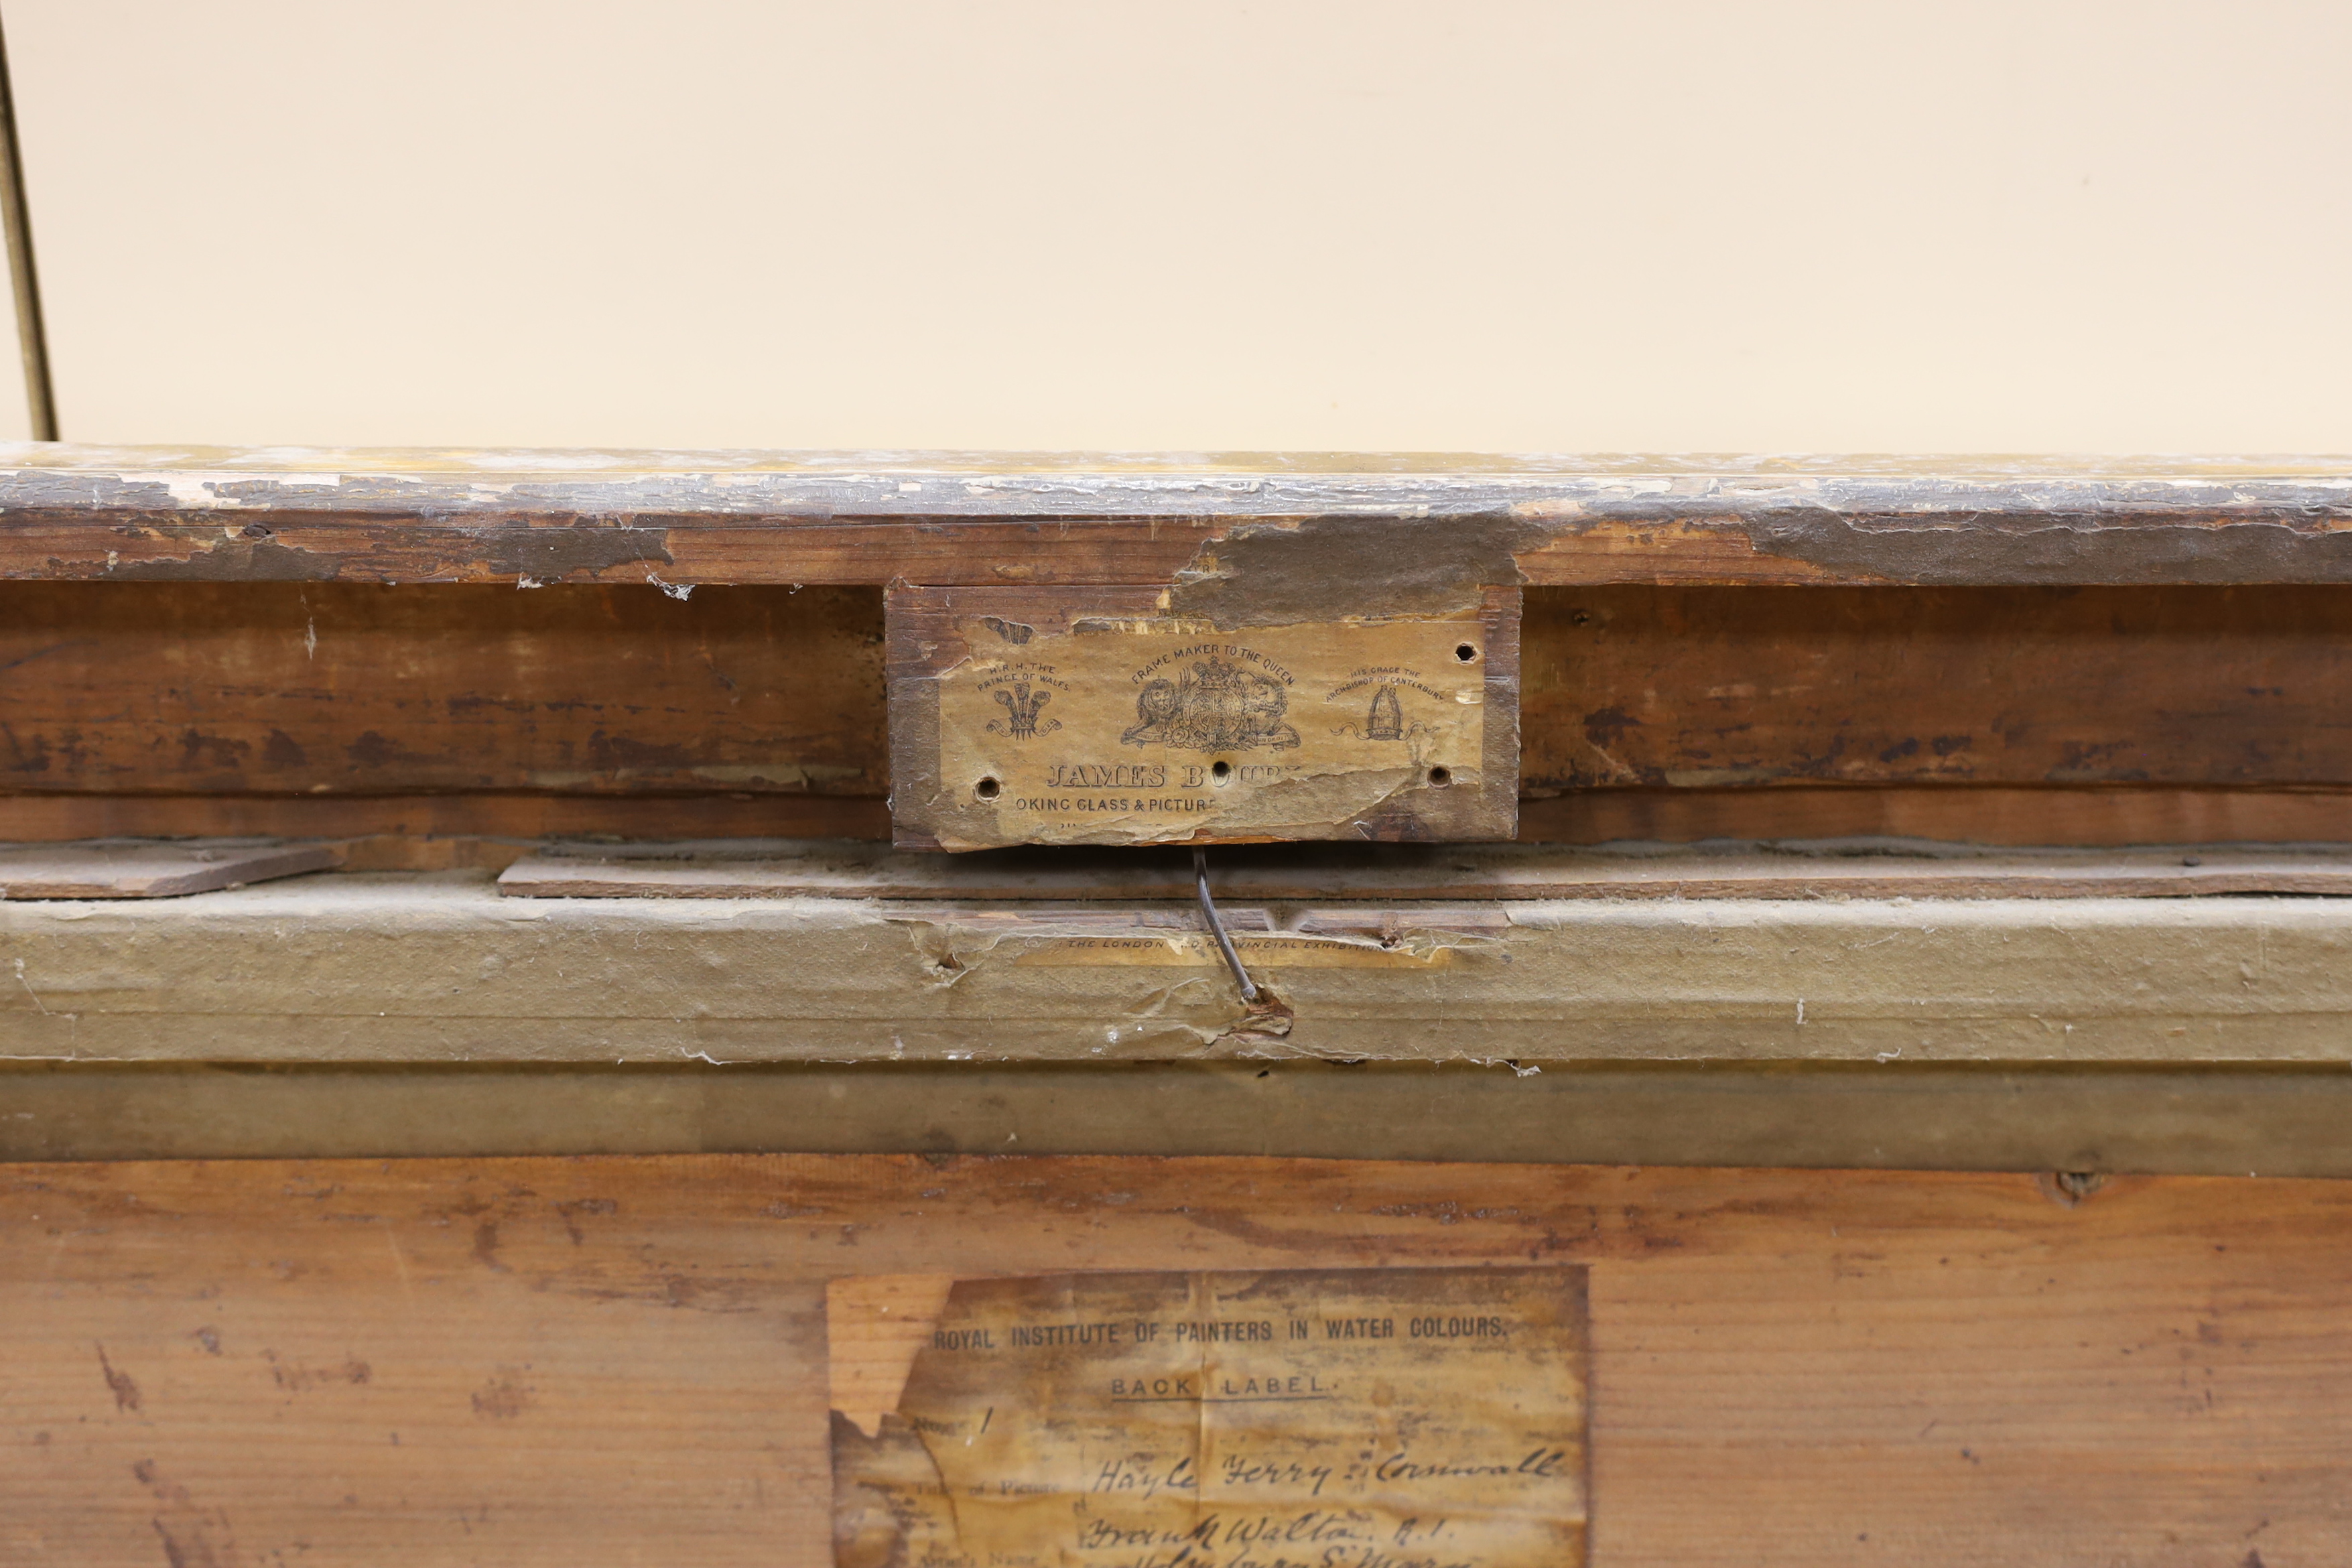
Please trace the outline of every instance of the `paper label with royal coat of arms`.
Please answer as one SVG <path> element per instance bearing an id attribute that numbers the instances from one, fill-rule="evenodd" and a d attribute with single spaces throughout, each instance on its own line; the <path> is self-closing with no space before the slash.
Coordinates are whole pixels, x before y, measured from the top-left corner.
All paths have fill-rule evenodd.
<path id="1" fill-rule="evenodd" d="M 934 646 L 949 655 L 914 694 L 936 742 L 936 764 L 893 788 L 900 823 L 951 849 L 1024 843 L 1119 843 L 1302 838 L 1422 839 L 1508 837 L 1516 768 L 1498 780 L 1489 731 L 1496 651 L 1492 617 L 1478 615 L 1227 629 L 1178 617 L 1078 612 L 1057 626 L 1033 610 L 1026 620 L 986 613 L 952 615 Z M 910 682 L 894 682 L 894 703 L 908 698 Z"/>

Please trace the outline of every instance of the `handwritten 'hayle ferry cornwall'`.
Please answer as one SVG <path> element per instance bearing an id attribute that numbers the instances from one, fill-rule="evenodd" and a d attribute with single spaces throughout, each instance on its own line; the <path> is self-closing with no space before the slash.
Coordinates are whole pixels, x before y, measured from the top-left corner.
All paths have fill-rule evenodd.
<path id="1" fill-rule="evenodd" d="M 1423 1457 L 1405 1447 L 1375 1461 L 1370 1454 L 1334 1463 L 1256 1458 L 1243 1453 L 1224 1454 L 1217 1479 L 1226 1489 L 1263 1486 L 1305 1489 L 1310 1497 L 1321 1498 L 1327 1486 L 1336 1482 L 1342 1488 L 1370 1480 L 1387 1483 L 1422 1479 L 1552 1479 L 1561 1476 L 1571 1460 L 1568 1450 L 1546 1443 L 1522 1452 Z M 1095 1493 L 1134 1493 L 1148 1497 L 1162 1490 L 1198 1490 L 1201 1478 L 1190 1455 L 1161 1465 L 1158 1456 L 1126 1456 L 1103 1462 L 1088 1489 Z"/>

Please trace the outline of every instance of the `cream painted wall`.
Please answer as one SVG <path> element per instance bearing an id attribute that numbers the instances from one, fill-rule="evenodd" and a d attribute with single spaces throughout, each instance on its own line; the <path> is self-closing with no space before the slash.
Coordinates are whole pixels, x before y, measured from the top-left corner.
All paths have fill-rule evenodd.
<path id="1" fill-rule="evenodd" d="M 88 440 L 850 447 L 2351 451 L 2352 118 L 2342 102 L 2352 5 L 2245 1 L 1494 4 L 626 3 L 623 0 L 5 0 L 67 437 Z"/>
<path id="2" fill-rule="evenodd" d="M 0 309 L 0 440 L 29 440 L 31 430 L 25 381 L 21 372 L 16 325 L 12 310 Z"/>

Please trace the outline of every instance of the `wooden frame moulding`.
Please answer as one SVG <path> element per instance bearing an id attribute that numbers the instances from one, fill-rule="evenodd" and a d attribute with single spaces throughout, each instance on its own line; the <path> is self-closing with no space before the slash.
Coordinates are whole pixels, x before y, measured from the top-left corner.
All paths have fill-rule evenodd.
<path id="1" fill-rule="evenodd" d="M 2336 721 L 2352 668 L 2332 631 L 2352 503 L 2352 465 L 2331 459 L 2123 460 L 1234 457 L 1084 459 L 1013 455 L 360 452 L 22 446 L 0 454 L 0 655 L 12 668 L 0 770 L 0 840 L 177 835 L 357 839 L 351 865 L 500 864 L 537 838 L 884 836 L 880 585 L 1139 586 L 1208 619 L 1459 605 L 1465 591 L 1518 584 L 1527 595 L 1522 837 L 1554 841 L 1901 836 L 2027 844 L 2352 841 L 2352 769 Z"/>
<path id="2" fill-rule="evenodd" d="M 1376 595 L 1399 614 L 1463 581 L 1527 584 L 1627 582 L 1971 584 L 2352 582 L 2352 464 L 2339 458 L 2141 459 L 1361 457 L 1286 454 L 1100 458 L 946 453 L 772 454 L 176 448 L 22 444 L 0 450 L 0 577 L 119 581 L 630 582 L 862 584 L 1166 584 L 1200 609 L 1277 579 L 1311 596 Z"/>
<path id="3" fill-rule="evenodd" d="M 975 1089 L 994 1081 L 1008 1135 L 1132 1096 L 1084 1075 L 1139 1061 L 1227 1107 L 1297 1088 L 1356 1112 L 1423 1155 L 1398 1104 L 1443 1069 L 1452 1107 L 1490 1107 L 1496 1146 L 1559 1158 L 1539 1068 L 1571 1058 L 1660 1126 L 1717 1088 L 1664 1079 L 1694 1060 L 1814 1068 L 1763 1121 L 1892 1068 L 1926 1094 L 2092 1093 L 2112 1070 L 2108 1107 L 2008 1122 L 2004 1149 L 2096 1159 L 2081 1129 L 2187 1095 L 2199 1071 L 2294 1135 L 2305 1169 L 2341 1160 L 2278 1097 L 2342 1059 L 2352 903 L 2333 858 L 2244 854 L 1931 868 L 1939 895 L 2023 875 L 2095 892 L 2258 891 L 2249 898 L 1903 898 L 1884 867 L 1847 877 L 1848 900 L 1604 898 L 1617 868 L 1500 855 L 1486 869 L 1538 897 L 1317 900 L 1274 860 L 1227 916 L 1267 995 L 1245 1007 L 1183 904 L 969 898 L 945 880 L 883 898 L 505 898 L 484 874 L 325 876 L 151 900 L 1 902 L 0 1085 L 42 1137 L 224 1061 L 384 1077 L 415 1115 L 481 1063 L 511 1105 L 554 1081 L 624 1120 L 639 1102 L 589 1066 L 768 1063 L 764 1111 L 675 1111 L 658 1139 L 714 1142 L 814 1121 L 805 1089 L 887 1100 L 895 1063 L 956 1103 L 931 1155 L 0 1167 L 0 1255 L 41 1259 L 0 1279 L 18 1446 L 0 1554 L 367 1563 L 398 1552 L 563 1563 L 599 1554 L 814 1563 L 826 1560 L 825 1426 L 841 1280 L 1121 1270 L 1553 1268 L 1590 1293 L 1590 1563 L 1986 1562 L 2034 1553 L 2257 1564 L 2341 1554 L 2347 1227 L 2340 1192 L 2295 1181 L 1417 1165 L 1267 1160 L 972 1160 Z M 641 837 L 881 832 L 886 773 L 867 705 L 812 726 L 605 590 L 824 589 L 793 614 L 738 599 L 740 646 L 771 645 L 757 681 L 878 696 L 882 652 L 855 625 L 875 589 L 1115 589 L 1216 625 L 1457 613 L 1490 591 L 1531 594 L 1528 649 L 1528 837 L 1693 837 L 1773 811 L 1799 835 L 2010 823 L 2018 842 L 2352 838 L 2331 595 L 2352 580 L 2352 464 L 2337 460 L 1067 458 L 925 454 L 345 453 L 23 446 L 0 455 L 0 578 L 32 595 L 137 583 L 211 616 L 258 679 L 126 674 L 43 622 L 7 656 L 81 688 L 6 738 L 6 834 L 446 831 L 476 841 L 616 824 Z M 1707 683 L 1773 633 L 1643 594 L 1814 593 L 1826 628 L 1871 622 L 1843 591 L 2000 592 L 2096 641 L 2107 593 L 2277 595 L 2191 624 L 2311 635 L 2179 656 L 2157 686 L 2216 700 L 2168 729 L 2090 721 L 2147 675 L 2117 657 L 2055 730 L 1962 693 L 1952 724 L 1872 726 L 1921 686 L 1882 681 L 1858 721 Z M 241 641 L 231 591 L 281 616 L 373 585 L 550 588 L 632 634 L 625 654 L 734 723 L 562 714 L 543 685 L 572 633 L 478 641 L 516 679 L 383 698 L 362 725 L 307 724 L 289 639 Z M 1570 588 L 1696 634 L 1635 658 Z M 1679 889 L 1752 893 L 1782 871 L 1696 857 Z M 354 1083 L 254 1078 L 275 1108 L 362 1103 Z M 2021 691 L 2063 637 L 2004 661 L 1983 620 L 1958 639 Z M 396 615 L 349 672 L 426 641 Z M 1784 1148 L 1749 1106 L 1716 1147 Z M 1667 698 L 1591 703 L 1569 669 Z M 541 858 L 509 890 L 583 891 Z M 903 1142 L 906 1096 L 855 1136 Z M 1895 1096 L 1842 1110 L 1845 1147 Z M 1281 1137 L 1333 1140 L 1330 1120 L 1292 1116 Z M 152 892 L 188 868 L 140 861 Z"/>

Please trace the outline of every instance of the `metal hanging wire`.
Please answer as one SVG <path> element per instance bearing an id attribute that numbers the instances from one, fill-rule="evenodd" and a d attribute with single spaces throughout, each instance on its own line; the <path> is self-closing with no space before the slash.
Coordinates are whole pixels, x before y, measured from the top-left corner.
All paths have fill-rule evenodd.
<path id="1" fill-rule="evenodd" d="M 1235 979 L 1245 1003 L 1255 1004 L 1259 999 L 1259 990 L 1247 973 L 1239 958 L 1235 948 L 1219 915 L 1211 895 L 1205 849 L 1195 847 L 1192 852 L 1198 900 L 1205 920 L 1225 963 Z"/>

